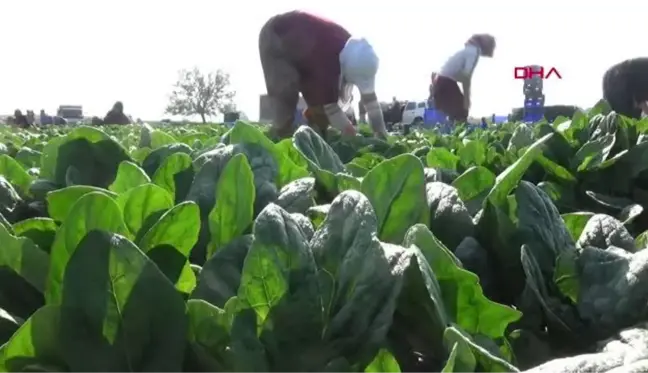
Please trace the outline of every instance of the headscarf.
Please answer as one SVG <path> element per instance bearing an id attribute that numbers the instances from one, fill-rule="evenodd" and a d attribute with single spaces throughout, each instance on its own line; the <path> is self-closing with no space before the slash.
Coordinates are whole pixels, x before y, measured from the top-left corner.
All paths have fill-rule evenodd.
<path id="1" fill-rule="evenodd" d="M 474 34 L 466 43 L 466 45 L 472 45 L 477 47 L 481 50 L 481 54 L 488 57 L 492 57 L 496 44 L 495 38 L 489 34 Z"/>

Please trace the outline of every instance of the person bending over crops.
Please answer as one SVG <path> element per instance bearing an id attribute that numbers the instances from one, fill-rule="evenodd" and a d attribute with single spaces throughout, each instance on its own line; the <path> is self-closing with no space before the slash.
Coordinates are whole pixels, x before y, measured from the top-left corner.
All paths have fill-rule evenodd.
<path id="1" fill-rule="evenodd" d="M 495 38 L 488 34 L 475 34 L 466 43 L 464 48 L 451 56 L 437 73 L 433 75 L 433 79 L 430 89 L 430 101 L 434 102 L 435 107 L 449 116 L 451 120 L 464 123 L 467 119 L 471 104 L 471 81 L 474 70 L 478 62 L 480 56 L 488 57 L 492 57 L 496 45 Z M 462 83 L 463 93 L 460 89 L 458 83 Z"/>
<path id="2" fill-rule="evenodd" d="M 318 127 L 326 127 L 330 124 L 345 135 L 355 136 L 356 130 L 344 113 L 350 104 L 352 85 L 357 86 L 361 94 L 362 105 L 366 108 L 369 121 L 375 134 L 383 138 L 387 136 L 382 112 L 375 91 L 375 77 L 380 61 L 367 39 L 354 37 L 343 27 L 333 22 L 302 11 L 292 11 L 271 17 L 262 28 L 259 37 L 259 51 L 268 94 L 273 105 L 274 115 L 272 132 L 279 137 L 288 137 L 292 135 L 295 110 L 300 91 L 309 106 L 316 112 L 322 111 L 323 115 L 317 115 Z"/>
<path id="3" fill-rule="evenodd" d="M 614 65 L 607 70 L 603 77 L 603 95 L 606 100 L 614 111 L 628 117 L 638 119 L 643 116 L 648 115 L 648 57 L 644 57 L 626 60 Z"/>
<path id="4" fill-rule="evenodd" d="M 113 106 L 113 107 L 106 115 L 103 120 L 103 124 L 113 124 L 124 125 L 128 124 L 132 122 L 130 118 L 124 114 L 123 109 L 123 102 L 117 101 Z"/>

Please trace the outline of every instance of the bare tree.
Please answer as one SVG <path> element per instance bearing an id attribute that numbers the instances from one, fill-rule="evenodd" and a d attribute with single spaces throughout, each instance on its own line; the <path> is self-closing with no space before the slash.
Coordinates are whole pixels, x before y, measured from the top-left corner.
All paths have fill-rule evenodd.
<path id="1" fill-rule="evenodd" d="M 219 69 L 216 71 L 205 74 L 196 67 L 191 70 L 180 70 L 179 77 L 170 96 L 170 101 L 165 112 L 172 115 L 199 115 L 204 123 L 206 123 L 206 118 L 227 111 L 233 104 L 233 99 L 236 93 L 235 91 L 231 90 L 229 74 Z"/>

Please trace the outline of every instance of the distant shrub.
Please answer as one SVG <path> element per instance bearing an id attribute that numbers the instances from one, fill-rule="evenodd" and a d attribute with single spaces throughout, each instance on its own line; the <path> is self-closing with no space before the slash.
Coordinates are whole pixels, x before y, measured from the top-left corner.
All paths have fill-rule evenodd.
<path id="1" fill-rule="evenodd" d="M 550 122 L 554 120 L 558 117 L 563 116 L 570 118 L 578 111 L 582 111 L 582 109 L 576 106 L 570 105 L 555 105 L 551 106 L 544 106 L 544 116 L 546 120 Z M 524 108 L 515 108 L 511 115 L 511 121 L 522 121 L 524 113 Z"/>

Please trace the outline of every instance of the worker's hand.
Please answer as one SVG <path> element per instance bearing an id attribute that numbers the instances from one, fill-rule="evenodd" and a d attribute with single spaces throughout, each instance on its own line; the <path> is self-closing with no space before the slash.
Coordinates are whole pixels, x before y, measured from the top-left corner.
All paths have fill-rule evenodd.
<path id="1" fill-rule="evenodd" d="M 346 137 L 355 137 L 357 134 L 357 132 L 354 126 L 349 122 L 348 126 L 346 126 L 342 132 L 342 135 Z"/>

